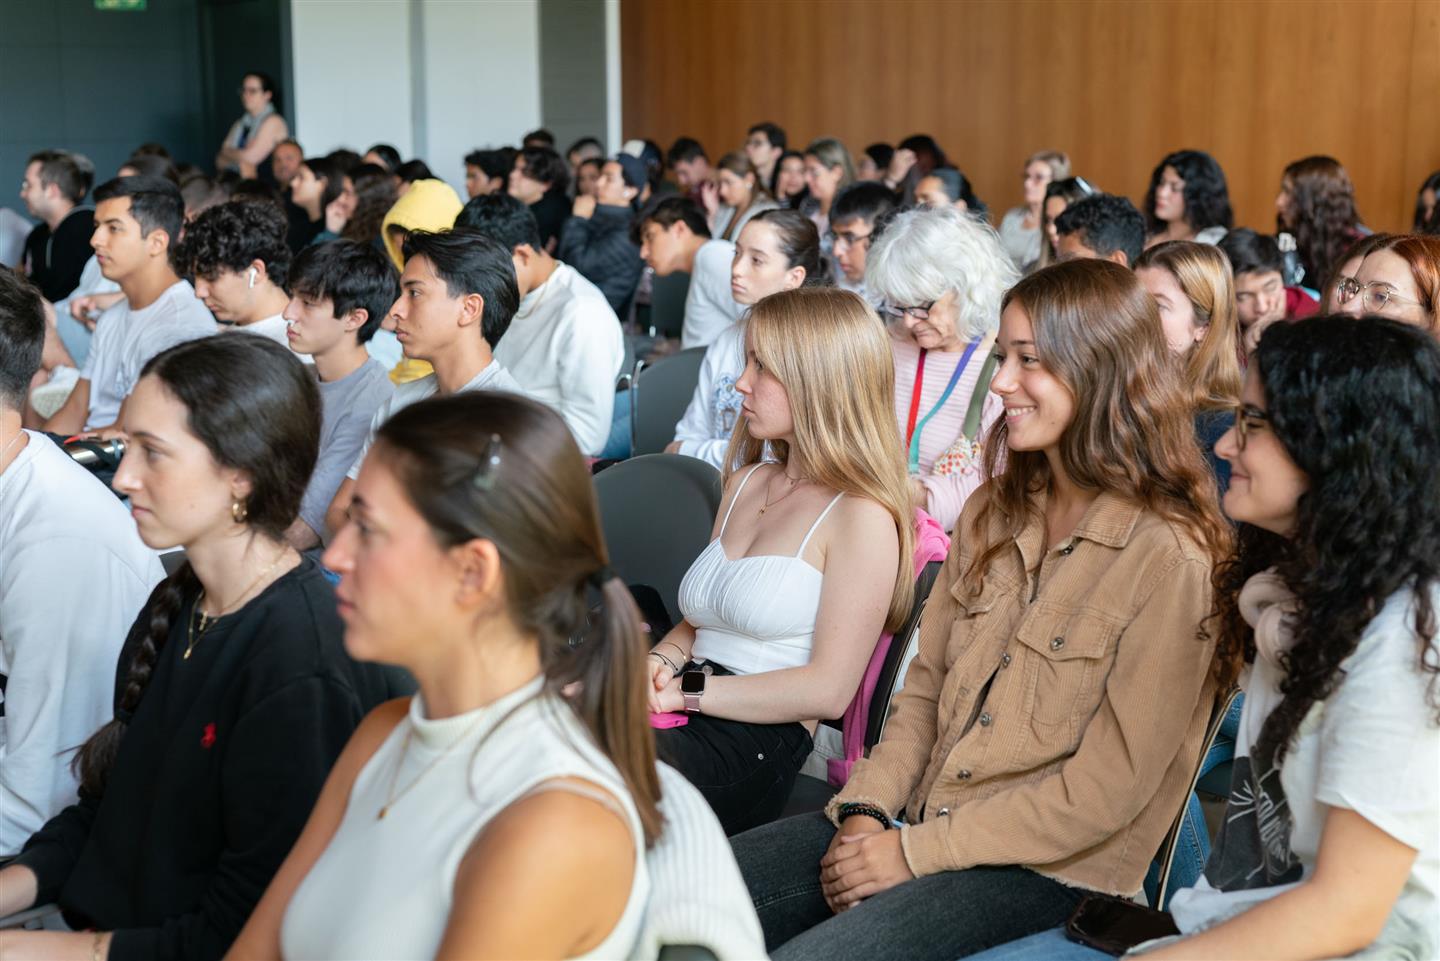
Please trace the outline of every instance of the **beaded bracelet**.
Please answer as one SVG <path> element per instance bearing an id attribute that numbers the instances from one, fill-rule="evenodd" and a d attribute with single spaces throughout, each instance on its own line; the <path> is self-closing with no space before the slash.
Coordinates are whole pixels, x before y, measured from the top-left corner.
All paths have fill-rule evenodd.
<path id="1" fill-rule="evenodd" d="M 873 804 L 852 802 L 841 804 L 838 809 L 839 818 L 842 822 L 850 816 L 865 816 L 875 819 L 883 825 L 884 829 L 888 830 L 892 828 L 891 819 L 885 811 Z"/>

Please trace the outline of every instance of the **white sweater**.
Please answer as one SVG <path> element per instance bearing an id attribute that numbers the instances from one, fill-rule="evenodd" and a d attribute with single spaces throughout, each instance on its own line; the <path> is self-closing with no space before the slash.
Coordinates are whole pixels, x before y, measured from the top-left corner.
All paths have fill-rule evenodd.
<path id="1" fill-rule="evenodd" d="M 28 432 L 29 442 L 0 477 L 0 675 L 6 676 L 0 732 L 0 854 L 13 853 L 51 817 L 76 800 L 76 782 L 70 771 L 71 753 L 112 716 L 117 660 L 126 634 L 154 585 L 165 576 L 157 555 L 142 543 L 122 502 L 43 434 Z"/>
<path id="2" fill-rule="evenodd" d="M 709 240 L 696 251 L 685 306 L 685 314 L 682 331 L 682 349 L 706 346 L 744 314 L 746 307 L 735 302 L 730 288 L 731 268 L 735 253 L 735 244 L 724 240 Z"/>
<path id="3" fill-rule="evenodd" d="M 697 386 L 683 417 L 676 425 L 675 440 L 680 441 L 680 453 L 703 460 L 723 471 L 725 454 L 735 425 L 740 417 L 742 399 L 733 387 L 745 368 L 745 323 L 743 319 L 732 324 L 718 335 L 708 347 L 700 368 Z"/>
<path id="4" fill-rule="evenodd" d="M 582 452 L 595 456 L 603 449 L 610 432 L 616 383 L 623 363 L 624 345 L 619 321 L 600 290 L 571 267 L 560 262 L 545 283 L 526 294 L 511 324 L 494 351 L 495 358 L 529 395 L 556 410 L 566 422 Z"/>

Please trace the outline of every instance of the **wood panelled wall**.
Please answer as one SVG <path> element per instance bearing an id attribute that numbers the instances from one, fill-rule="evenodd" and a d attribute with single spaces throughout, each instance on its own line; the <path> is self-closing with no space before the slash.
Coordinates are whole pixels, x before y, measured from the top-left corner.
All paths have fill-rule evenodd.
<path id="1" fill-rule="evenodd" d="M 1440 0 L 621 0 L 623 125 L 626 137 L 650 137 L 665 147 L 681 134 L 699 138 L 714 159 L 743 142 L 748 125 L 763 120 L 777 121 L 800 148 L 815 136 L 839 136 L 855 153 L 870 143 L 930 132 L 997 214 L 1020 200 L 1022 160 L 1038 148 L 1066 150 L 1077 172 L 1109 191 L 1142 201 L 1152 168 L 1167 152 L 1185 147 L 1209 150 L 1226 170 L 1238 224 L 1274 229 L 1273 203 L 1284 165 L 1309 154 L 1329 153 L 1345 164 L 1357 186 L 1361 215 L 1375 229 L 1408 229 L 1419 183 L 1440 165 Z"/>

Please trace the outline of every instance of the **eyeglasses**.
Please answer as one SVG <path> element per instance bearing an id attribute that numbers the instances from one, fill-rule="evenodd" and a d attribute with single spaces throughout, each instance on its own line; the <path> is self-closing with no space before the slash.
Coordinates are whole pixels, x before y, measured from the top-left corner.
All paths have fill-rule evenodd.
<path id="1" fill-rule="evenodd" d="M 1234 421 L 1238 448 L 1241 452 L 1245 450 L 1250 432 L 1270 423 L 1270 417 L 1267 413 L 1252 405 L 1242 403 L 1236 405 Z"/>
<path id="2" fill-rule="evenodd" d="M 264 92 L 263 88 L 258 86 L 254 87 L 247 87 L 243 86 L 237 89 L 237 93 L 241 95 L 252 94 L 260 94 Z"/>
<path id="3" fill-rule="evenodd" d="M 929 312 L 937 301 L 932 301 L 923 305 L 911 306 L 904 306 L 887 304 L 882 307 L 882 313 L 896 319 L 907 317 L 917 320 L 928 320 Z"/>
<path id="4" fill-rule="evenodd" d="M 842 242 L 847 248 L 865 245 L 867 249 L 872 238 L 870 234 L 858 235 L 844 231 L 840 232 L 828 231 L 825 238 L 832 248 L 837 249 Z"/>
<path id="5" fill-rule="evenodd" d="M 1352 276 L 1340 280 L 1336 287 L 1341 303 L 1347 303 L 1358 296 L 1362 297 L 1362 305 L 1367 311 L 1378 312 L 1382 310 L 1392 301 L 1401 304 L 1423 307 L 1421 302 L 1397 295 L 1390 286 L 1381 281 L 1374 281 L 1362 285 Z"/>

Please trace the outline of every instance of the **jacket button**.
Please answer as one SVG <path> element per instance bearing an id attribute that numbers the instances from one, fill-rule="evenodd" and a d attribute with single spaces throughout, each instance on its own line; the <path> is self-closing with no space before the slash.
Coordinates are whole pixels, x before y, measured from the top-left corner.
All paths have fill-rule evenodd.
<path id="1" fill-rule="evenodd" d="M 983 726 L 987 727 L 991 725 L 992 719 L 991 715 L 987 712 L 982 712 L 979 717 L 979 723 Z"/>
<path id="2" fill-rule="evenodd" d="M 949 816 L 950 810 L 948 807 L 943 807 L 937 812 L 937 816 L 944 817 Z"/>
<path id="3" fill-rule="evenodd" d="M 1002 655 L 1001 662 L 1001 667 L 1004 668 L 1009 666 L 1012 660 L 1011 655 L 1007 652 Z"/>
<path id="4" fill-rule="evenodd" d="M 1073 553 L 1075 546 L 1073 543 L 1071 543 L 1060 550 L 1060 553 L 1065 556 L 1068 556 Z"/>
<path id="5" fill-rule="evenodd" d="M 961 780 L 969 780 L 972 776 L 972 772 L 967 769 L 963 769 L 958 772 L 958 778 Z"/>
<path id="6" fill-rule="evenodd" d="M 1065 644 L 1065 639 L 1062 637 L 1056 637 L 1050 642 L 1050 646 L 1053 651 L 1057 651 L 1063 648 Z"/>

